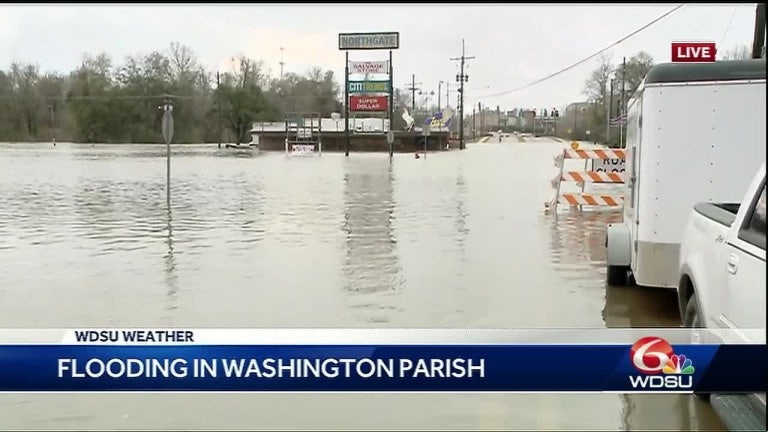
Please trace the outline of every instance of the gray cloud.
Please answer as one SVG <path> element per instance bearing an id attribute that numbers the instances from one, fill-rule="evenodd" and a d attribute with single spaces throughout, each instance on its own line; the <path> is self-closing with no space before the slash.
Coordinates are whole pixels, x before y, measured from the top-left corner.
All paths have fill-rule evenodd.
<path id="1" fill-rule="evenodd" d="M 338 32 L 400 31 L 402 47 L 394 53 L 395 85 L 403 87 L 414 73 L 427 90 L 437 90 L 437 81 L 444 80 L 454 86 L 458 67 L 448 59 L 460 55 L 462 37 L 466 42 L 467 54 L 477 57 L 469 63 L 468 105 L 480 101 L 492 107 L 551 107 L 582 99 L 583 83 L 597 62 L 589 62 L 534 87 L 503 96 L 483 97 L 527 84 L 590 55 L 671 9 L 674 5 L 452 5 L 448 6 L 422 5 L 213 5 L 18 6 L 0 5 L 0 64 L 7 65 L 14 61 L 35 62 L 44 70 L 68 71 L 77 66 L 84 52 L 107 52 L 118 62 L 130 54 L 167 49 L 171 42 L 178 41 L 193 48 L 202 62 L 211 68 L 226 68 L 229 58 L 240 53 L 263 60 L 276 75 L 283 46 L 287 72 L 303 72 L 313 65 L 333 70 L 342 79 L 344 54 L 336 48 Z M 616 61 L 644 49 L 659 62 L 669 61 L 671 40 L 704 40 L 717 42 L 720 49 L 751 43 L 754 21 L 754 4 L 688 5 L 609 52 Z M 351 52 L 351 60 L 386 59 L 386 52 Z"/>

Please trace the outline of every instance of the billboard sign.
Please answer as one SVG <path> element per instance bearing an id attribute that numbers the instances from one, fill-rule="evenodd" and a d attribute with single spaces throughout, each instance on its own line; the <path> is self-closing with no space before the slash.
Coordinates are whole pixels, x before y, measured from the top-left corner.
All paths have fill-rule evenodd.
<path id="1" fill-rule="evenodd" d="M 354 61 L 351 61 L 349 67 L 350 73 L 357 74 L 389 74 L 389 66 L 388 61 L 362 61 L 358 62 Z"/>
<path id="2" fill-rule="evenodd" d="M 451 122 L 453 116 L 453 112 L 449 107 L 444 110 L 436 113 L 426 119 L 424 125 L 435 129 L 450 128 Z"/>
<path id="3" fill-rule="evenodd" d="M 339 39 L 339 50 L 374 50 L 399 49 L 399 32 L 384 32 L 382 33 L 341 33 L 338 35 Z"/>
<path id="4" fill-rule="evenodd" d="M 350 111 L 359 112 L 383 112 L 388 110 L 388 96 L 350 96 L 349 107 L 350 105 Z"/>
<path id="5" fill-rule="evenodd" d="M 348 81 L 348 89 L 349 93 L 390 93 L 390 88 L 389 81 Z"/>

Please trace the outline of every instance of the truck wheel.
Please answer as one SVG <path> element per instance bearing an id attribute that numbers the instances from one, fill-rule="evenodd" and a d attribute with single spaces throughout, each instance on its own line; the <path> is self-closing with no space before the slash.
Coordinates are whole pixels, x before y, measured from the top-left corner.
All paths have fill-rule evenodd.
<path id="1" fill-rule="evenodd" d="M 626 286 L 628 282 L 628 268 L 624 266 L 613 266 L 609 265 L 607 268 L 607 272 L 606 276 L 608 285 L 617 286 Z"/>
<path id="2" fill-rule="evenodd" d="M 684 314 L 683 325 L 686 328 L 704 328 L 704 322 L 700 312 L 697 297 L 694 291 L 687 302 Z M 699 398 L 704 401 L 709 401 L 710 397 L 710 393 L 693 393 Z"/>

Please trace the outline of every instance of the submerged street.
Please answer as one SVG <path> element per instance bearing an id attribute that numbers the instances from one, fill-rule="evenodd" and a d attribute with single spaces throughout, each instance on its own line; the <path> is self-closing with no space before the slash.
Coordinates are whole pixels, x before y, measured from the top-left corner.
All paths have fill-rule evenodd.
<path id="1" fill-rule="evenodd" d="M 173 146 L 170 213 L 165 204 L 165 146 L 146 145 L 0 144 L 0 260 L 2 267 L 0 326 L 7 327 L 487 327 L 675 327 L 680 325 L 674 291 L 605 285 L 604 226 L 621 218 L 617 211 L 563 210 L 556 216 L 544 213 L 544 202 L 552 199 L 553 156 L 569 144 L 547 138 L 529 138 L 524 143 L 513 137 L 468 145 L 468 150 L 434 153 L 416 160 L 413 154 L 361 154 L 325 153 L 320 156 L 292 157 L 280 152 L 253 155 L 217 149 L 215 144 Z M 670 395 L 392 394 L 174 394 L 1 394 L 0 428 L 309 428 L 322 423 L 326 428 L 607 429 L 722 429 L 710 407 L 689 396 Z"/>

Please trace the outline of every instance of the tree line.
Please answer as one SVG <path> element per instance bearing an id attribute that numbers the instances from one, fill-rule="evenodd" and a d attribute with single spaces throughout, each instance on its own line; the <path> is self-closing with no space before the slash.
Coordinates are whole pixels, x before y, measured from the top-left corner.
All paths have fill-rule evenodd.
<path id="1" fill-rule="evenodd" d="M 85 55 L 77 69 L 68 73 L 42 73 L 38 65 L 30 63 L 13 63 L 8 70 L 0 70 L 0 142 L 63 141 L 90 143 L 162 143 L 160 123 L 162 112 L 159 108 L 167 98 L 172 101 L 175 126 L 174 142 L 191 143 L 246 140 L 253 121 L 283 121 L 289 112 L 315 112 L 327 118 L 333 112 L 341 112 L 340 88 L 332 71 L 313 68 L 305 74 L 287 73 L 280 77 L 271 77 L 262 61 L 242 56 L 232 59 L 232 70 L 217 73 L 206 69 L 198 60 L 191 48 L 174 42 L 168 50 L 129 56 L 119 65 L 108 54 Z"/>

